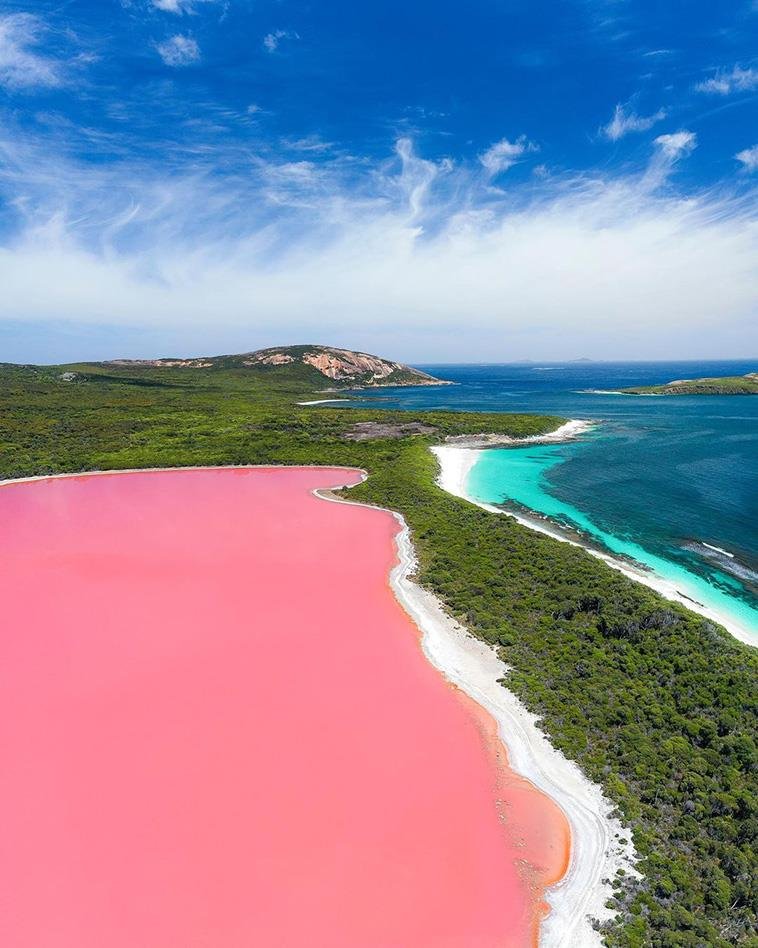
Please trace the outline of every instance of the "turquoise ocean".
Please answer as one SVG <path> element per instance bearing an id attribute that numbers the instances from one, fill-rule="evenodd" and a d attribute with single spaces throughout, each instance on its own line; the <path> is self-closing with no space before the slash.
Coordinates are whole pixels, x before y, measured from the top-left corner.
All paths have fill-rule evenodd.
<path id="1" fill-rule="evenodd" d="M 596 428 L 576 441 L 483 450 L 469 475 L 466 491 L 475 499 L 526 514 L 536 514 L 609 553 L 632 561 L 674 585 L 680 593 L 706 606 L 758 638 L 758 396 L 679 396 L 645 397 L 605 394 L 631 385 L 664 383 L 673 379 L 740 374 L 758 370 L 758 361 L 743 362 L 569 363 L 533 363 L 521 365 L 424 365 L 425 371 L 455 382 L 456 386 L 385 390 L 371 402 L 393 408 L 536 412 L 597 421 Z"/>

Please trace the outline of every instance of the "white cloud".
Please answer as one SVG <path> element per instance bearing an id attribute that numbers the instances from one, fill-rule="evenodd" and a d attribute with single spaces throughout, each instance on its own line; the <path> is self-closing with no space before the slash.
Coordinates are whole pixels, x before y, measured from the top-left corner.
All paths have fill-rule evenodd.
<path id="1" fill-rule="evenodd" d="M 655 142 L 663 156 L 671 161 L 674 161 L 691 153 L 697 145 L 697 137 L 695 133 L 687 130 L 682 130 L 675 133 L 661 135 L 656 138 Z"/>
<path id="2" fill-rule="evenodd" d="M 638 115 L 622 104 L 617 104 L 611 119 L 601 130 L 602 134 L 611 141 L 616 141 L 633 132 L 640 132 L 648 130 L 654 125 L 666 117 L 666 110 L 660 109 L 653 114 L 646 116 Z"/>
<path id="3" fill-rule="evenodd" d="M 187 36 L 178 34 L 157 45 L 157 50 L 166 65 L 174 67 L 182 67 L 192 64 L 200 59 L 200 49 L 195 40 Z"/>
<path id="4" fill-rule="evenodd" d="M 702 93 L 726 95 L 741 91 L 749 91 L 758 88 L 758 70 L 751 68 L 744 69 L 737 65 L 730 71 L 721 71 L 712 77 L 697 84 L 695 88 Z"/>
<path id="5" fill-rule="evenodd" d="M 491 177 L 495 176 L 515 165 L 525 154 L 538 151 L 538 146 L 528 140 L 522 135 L 515 141 L 510 141 L 506 137 L 495 143 L 479 156 L 479 160 Z"/>
<path id="6" fill-rule="evenodd" d="M 279 29 L 267 34 L 263 39 L 263 47 L 270 53 L 276 52 L 282 40 L 287 39 L 294 40 L 299 39 L 299 35 L 295 32 Z"/>
<path id="7" fill-rule="evenodd" d="M 656 191 L 644 173 L 620 177 L 552 176 L 506 194 L 491 188 L 475 167 L 421 158 L 409 139 L 401 139 L 388 162 L 362 164 L 359 176 L 347 160 L 276 162 L 259 159 L 238 179 L 219 180 L 212 170 L 79 165 L 61 162 L 50 149 L 20 150 L 17 142 L 6 143 L 0 168 L 0 193 L 13 194 L 25 216 L 14 235 L 0 242 L 0 318 L 33 325 L 51 319 L 170 332 L 177 339 L 235 333 L 251 347 L 262 337 L 275 341 L 317 338 L 384 352 L 389 338 L 407 352 L 443 360 L 562 356 L 566 338 L 593 357 L 722 354 L 727 336 L 748 347 L 758 293 L 758 232 L 748 200 L 712 190 L 679 198 L 668 187 Z M 670 164 L 690 146 L 683 140 L 658 144 L 655 161 Z M 693 353 L 689 340 L 707 348 Z"/>
<path id="8" fill-rule="evenodd" d="M 316 153 L 324 153 L 333 149 L 333 143 L 323 140 L 317 135 L 310 135 L 296 139 L 283 139 L 282 144 L 285 148 L 296 151 Z"/>
<path id="9" fill-rule="evenodd" d="M 34 15 L 23 13 L 0 15 L 0 84 L 8 89 L 29 89 L 37 87 L 53 87 L 61 85 L 64 79 L 60 66 L 56 61 L 33 50 L 40 43 L 45 30 L 43 21 Z"/>
<path id="10" fill-rule="evenodd" d="M 190 14 L 195 12 L 195 8 L 198 4 L 205 3 L 216 2 L 216 0 L 151 0 L 153 6 L 159 10 L 180 15 L 186 13 Z"/>
<path id="11" fill-rule="evenodd" d="M 758 171 L 758 144 L 738 152 L 735 156 L 736 159 L 743 164 L 745 170 L 749 172 Z"/>

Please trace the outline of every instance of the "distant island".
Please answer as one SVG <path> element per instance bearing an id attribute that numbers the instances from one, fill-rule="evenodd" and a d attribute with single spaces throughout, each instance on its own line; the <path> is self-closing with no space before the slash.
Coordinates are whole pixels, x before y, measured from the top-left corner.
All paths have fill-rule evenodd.
<path id="1" fill-rule="evenodd" d="M 620 390 L 625 394 L 642 395 L 749 395 L 758 394 L 758 373 L 754 372 L 743 376 L 727 377 L 710 377 L 695 379 L 675 380 L 662 385 L 631 387 Z"/>
<path id="2" fill-rule="evenodd" d="M 116 359 L 100 364 L 110 367 L 143 369 L 147 368 L 228 370 L 232 369 L 251 370 L 275 375 L 285 367 L 290 377 L 295 371 L 303 382 L 317 383 L 327 381 L 335 387 L 349 388 L 362 387 L 438 385 L 451 384 L 402 363 L 390 361 L 371 354 L 321 345 L 299 345 L 274 347 L 240 354 L 191 358 L 172 357 L 141 360 Z"/>

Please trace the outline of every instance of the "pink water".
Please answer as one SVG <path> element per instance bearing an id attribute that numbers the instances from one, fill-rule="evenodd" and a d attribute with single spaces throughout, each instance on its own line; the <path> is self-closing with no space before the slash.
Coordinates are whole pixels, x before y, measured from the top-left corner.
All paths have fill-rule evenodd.
<path id="1" fill-rule="evenodd" d="M 550 801 L 509 771 L 488 717 L 448 684 L 422 655 L 415 629 L 387 587 L 397 524 L 388 513 L 315 499 L 311 489 L 357 481 L 354 471 L 312 468 L 153 472 L 46 480 L 0 487 L 0 541 L 2 545 L 0 660 L 0 945 L 16 948 L 176 948 L 506 946 L 533 945 L 539 923 L 544 887 L 564 873 L 568 849 L 566 821 Z"/>

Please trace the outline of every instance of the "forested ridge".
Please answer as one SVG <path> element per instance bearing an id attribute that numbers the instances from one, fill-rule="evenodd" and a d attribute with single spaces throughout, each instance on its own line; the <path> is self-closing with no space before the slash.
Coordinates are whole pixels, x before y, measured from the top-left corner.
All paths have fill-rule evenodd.
<path id="1" fill-rule="evenodd" d="M 311 379 L 300 375 L 228 371 L 205 376 L 195 371 L 70 367 L 77 378 L 62 382 L 60 369 L 0 366 L 0 477 L 99 469 L 216 464 L 307 463 L 361 466 L 371 476 L 349 496 L 400 511 L 410 526 L 420 562 L 419 577 L 473 633 L 496 646 L 511 669 L 506 682 L 541 719 L 553 742 L 603 786 L 630 827 L 640 858 L 641 882 L 618 879 L 617 920 L 603 932 L 607 944 L 617 946 L 686 946 L 757 945 L 758 804 L 756 788 L 756 707 L 758 656 L 715 625 L 665 600 L 582 551 L 443 493 L 435 484 L 436 461 L 427 448 L 445 435 L 486 432 L 528 435 L 556 428 L 561 419 L 524 415 L 436 412 L 388 412 L 365 405 L 356 409 L 300 408 L 293 403 L 312 394 Z M 426 433 L 364 441 L 345 439 L 357 423 L 375 421 L 419 424 Z"/>

